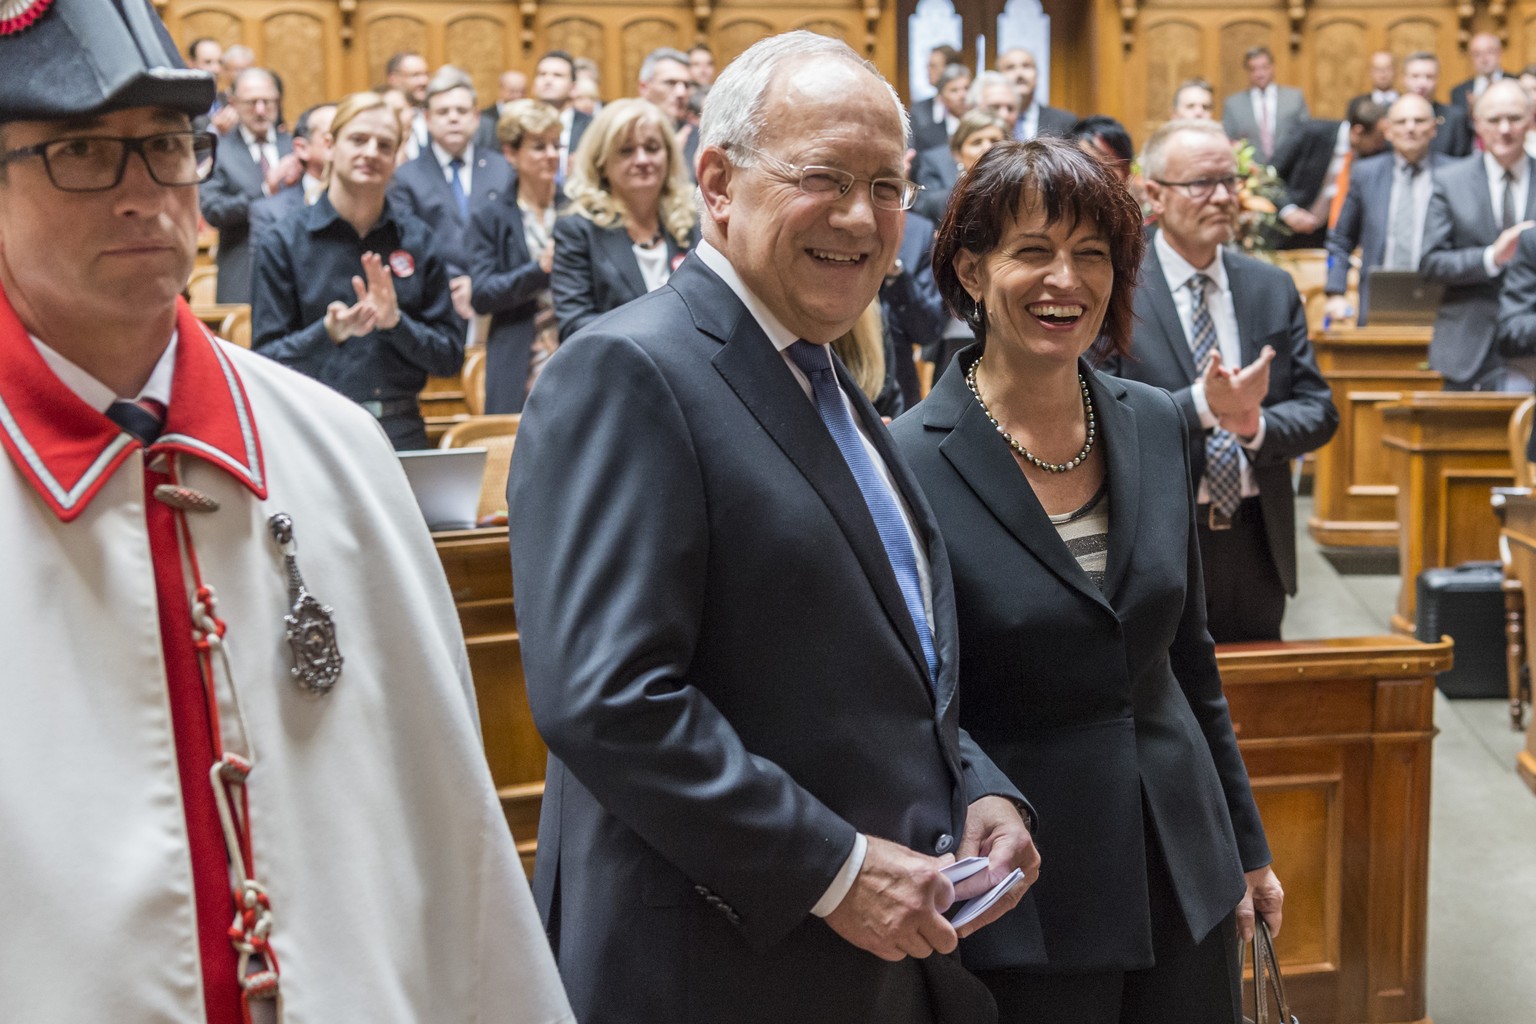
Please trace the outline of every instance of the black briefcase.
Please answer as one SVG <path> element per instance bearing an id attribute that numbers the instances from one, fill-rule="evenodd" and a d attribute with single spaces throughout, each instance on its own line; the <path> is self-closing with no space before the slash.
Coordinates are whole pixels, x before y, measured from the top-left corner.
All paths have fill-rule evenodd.
<path id="1" fill-rule="evenodd" d="M 1416 637 L 1431 643 L 1448 634 L 1455 641 L 1454 668 L 1437 676 L 1437 686 L 1448 697 L 1508 697 L 1505 645 L 1504 601 L 1502 591 L 1503 574 L 1498 562 L 1471 562 L 1452 568 L 1432 568 L 1422 571 L 1417 580 Z"/>

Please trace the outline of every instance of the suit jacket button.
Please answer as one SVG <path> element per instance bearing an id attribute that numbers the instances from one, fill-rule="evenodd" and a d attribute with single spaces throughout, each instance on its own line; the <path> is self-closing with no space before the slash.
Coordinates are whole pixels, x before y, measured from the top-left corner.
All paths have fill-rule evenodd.
<path id="1" fill-rule="evenodd" d="M 940 855 L 948 853 L 954 845 L 954 840 L 952 835 L 946 833 L 940 835 L 937 840 L 935 846 L 936 853 Z"/>

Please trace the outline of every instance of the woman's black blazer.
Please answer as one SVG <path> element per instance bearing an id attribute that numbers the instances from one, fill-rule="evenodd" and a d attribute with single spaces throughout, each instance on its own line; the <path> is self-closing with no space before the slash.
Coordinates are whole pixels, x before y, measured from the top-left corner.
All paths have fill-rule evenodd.
<path id="1" fill-rule="evenodd" d="M 518 183 L 515 173 L 511 182 L 494 200 L 475 208 L 467 234 L 469 272 L 472 280 L 471 303 L 477 313 L 491 315 L 487 352 L 485 412 L 490 413 L 520 413 L 526 389 L 531 347 L 536 331 L 537 295 L 550 286 L 550 275 L 545 273 L 527 246 L 522 213 L 517 203 Z"/>
<path id="2" fill-rule="evenodd" d="M 645 294 L 647 290 L 626 228 L 621 224 L 604 229 L 586 217 L 573 212 L 558 217 L 554 230 L 555 248 L 552 278 L 554 305 L 562 343 L 592 319 Z M 670 232 L 664 232 L 669 262 L 675 267 L 678 256 L 692 247 L 679 246 Z M 698 240 L 696 229 L 692 243 Z"/>
<path id="3" fill-rule="evenodd" d="M 1161 843 L 1185 919 L 1195 939 L 1202 938 L 1235 908 L 1246 888 L 1242 872 L 1269 864 L 1270 855 L 1229 718 L 1206 621 L 1183 417 L 1166 391 L 1081 369 L 1089 383 L 1107 461 L 1110 527 L 1103 592 L 1078 568 L 1002 439 L 967 388 L 964 370 L 977 354 L 973 346 L 927 398 L 890 428 L 934 510 L 951 556 L 959 620 L 961 724 L 1033 803 L 1041 822 L 1042 874 L 1019 908 L 961 943 L 966 964 L 977 969 L 1020 967 L 1058 971 L 1142 968 L 1153 964 L 1143 820 L 1146 816 Z"/>

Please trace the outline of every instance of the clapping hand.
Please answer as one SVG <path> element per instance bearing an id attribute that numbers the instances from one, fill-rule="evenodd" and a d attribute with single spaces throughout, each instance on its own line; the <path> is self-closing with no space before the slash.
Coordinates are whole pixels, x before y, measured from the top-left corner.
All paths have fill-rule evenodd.
<path id="1" fill-rule="evenodd" d="M 339 344 L 350 338 L 366 334 L 376 329 L 390 330 L 399 324 L 400 315 L 391 272 L 377 253 L 369 252 L 362 256 L 363 277 L 354 276 L 351 281 L 358 301 L 350 306 L 341 301 L 332 302 L 327 308 L 324 320 L 325 329 L 333 342 Z"/>
<path id="2" fill-rule="evenodd" d="M 1249 438 L 1257 433 L 1260 421 L 1260 406 L 1269 389 L 1269 368 L 1275 356 L 1275 349 L 1266 345 L 1256 360 L 1241 369 L 1229 369 L 1224 366 L 1219 352 L 1213 351 L 1203 375 L 1207 405 L 1222 427 L 1241 438 Z"/>

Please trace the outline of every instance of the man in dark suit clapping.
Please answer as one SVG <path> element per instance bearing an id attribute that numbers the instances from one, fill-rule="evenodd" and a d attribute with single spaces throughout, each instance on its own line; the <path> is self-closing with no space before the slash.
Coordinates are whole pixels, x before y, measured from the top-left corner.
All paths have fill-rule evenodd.
<path id="1" fill-rule="evenodd" d="M 958 931 L 940 915 L 954 900 L 1002 883 L 1016 867 L 1032 882 L 1039 862 L 1010 784 L 957 726 L 955 603 L 946 551 L 927 503 L 874 411 L 828 348 L 870 306 L 895 259 L 914 187 L 904 178 L 905 118 L 888 85 L 844 43 L 801 31 L 757 42 L 721 73 L 703 110 L 698 178 L 705 240 L 662 287 L 591 323 L 552 356 L 524 408 L 508 493 L 522 651 L 532 712 L 550 753 L 534 888 L 579 1020 L 713 1024 L 869 1021 L 898 1024 L 995 1020 L 990 997 L 952 956 Z M 976 878 L 953 885 L 940 869 L 982 850 L 990 861 Z M 961 935 L 1009 910 L 1024 890 L 1018 884 Z"/>
<path id="2" fill-rule="evenodd" d="M 1184 412 L 1191 436 L 1190 459 L 1197 485 L 1198 527 L 1210 634 L 1218 642 L 1279 639 L 1286 596 L 1296 592 L 1295 514 L 1290 461 L 1327 443 L 1338 426 L 1338 413 L 1312 354 L 1304 307 L 1287 272 L 1226 249 L 1236 217 L 1236 162 L 1221 126 L 1206 121 L 1173 121 L 1150 138 L 1143 157 L 1148 193 L 1160 225 L 1143 263 L 1135 301 L 1137 320 L 1131 357 L 1106 364 L 1111 373 L 1166 388 Z M 1196 365 L 1195 350 L 1213 351 L 1205 365 Z"/>

